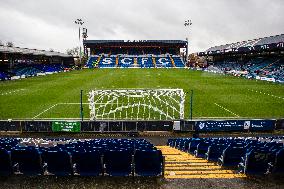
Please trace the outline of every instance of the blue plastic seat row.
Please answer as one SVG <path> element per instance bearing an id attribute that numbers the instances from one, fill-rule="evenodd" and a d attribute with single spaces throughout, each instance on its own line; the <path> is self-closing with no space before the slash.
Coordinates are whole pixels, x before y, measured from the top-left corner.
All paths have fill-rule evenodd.
<path id="1" fill-rule="evenodd" d="M 96 67 L 103 68 L 117 68 L 115 67 L 122 68 L 138 67 L 141 68 L 155 68 L 153 67 L 162 68 L 172 68 L 174 63 L 175 67 L 176 67 L 180 68 L 185 66 L 184 65 L 183 61 L 180 56 L 156 56 L 152 57 L 147 55 L 143 56 L 112 56 L 101 56 L 95 55 L 97 56 L 91 56 L 86 63 L 85 67 L 92 68 Z"/>
<path id="2" fill-rule="evenodd" d="M 169 139 L 167 144 L 170 146 L 189 153 L 199 157 L 207 159 L 207 160 L 216 162 L 222 166 L 229 166 L 233 167 L 238 168 L 239 172 L 247 174 L 284 173 L 284 164 L 281 160 L 284 156 L 284 150 L 283 141 L 284 137 L 278 137 L 253 138 L 251 137 L 243 138 L 244 137 L 236 138 L 185 138 Z M 280 143 L 275 141 L 280 140 Z"/>
<path id="3" fill-rule="evenodd" d="M 42 175 L 46 174 L 50 175 L 65 176 L 71 175 L 92 176 L 106 175 L 113 176 L 128 176 L 132 175 L 147 176 L 158 176 L 162 174 L 162 155 L 160 150 L 139 150 L 135 152 L 134 156 L 132 156 L 132 152 L 127 150 L 112 150 L 108 151 L 102 155 L 99 151 L 77 152 L 72 153 L 65 151 L 52 151 L 40 152 L 39 150 L 17 149 L 10 152 L 4 149 L 0 149 L 0 175 L 8 176 L 8 175 L 20 173 L 26 175 Z"/>
<path id="4" fill-rule="evenodd" d="M 95 176 L 103 175 L 118 176 L 138 175 L 143 176 L 158 176 L 162 174 L 162 170 L 163 160 L 161 151 L 157 150 L 151 143 L 143 139 L 97 139 L 81 141 L 80 140 L 58 139 L 46 139 L 50 142 L 54 142 L 55 146 L 48 147 L 34 146 L 22 146 L 26 141 L 22 139 L 13 140 L 0 138 L 0 175 L 7 176 L 13 174 L 36 175 L 43 175 L 48 174 L 62 176 L 70 175 Z M 8 144 L 12 144 L 7 149 L 2 147 Z"/>

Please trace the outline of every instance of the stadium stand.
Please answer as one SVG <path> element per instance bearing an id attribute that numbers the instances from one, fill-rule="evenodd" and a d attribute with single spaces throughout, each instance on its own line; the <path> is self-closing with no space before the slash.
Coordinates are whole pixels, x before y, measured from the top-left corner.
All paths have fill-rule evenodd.
<path id="1" fill-rule="evenodd" d="M 67 176 L 71 175 L 92 176 L 106 175 L 113 176 L 159 176 L 162 174 L 163 160 L 161 151 L 156 149 L 153 145 L 144 139 L 67 139 L 63 138 L 59 139 L 9 138 L 0 138 L 0 174 L 5 176 L 13 174 L 34 175 L 46 175 Z"/>
<path id="2" fill-rule="evenodd" d="M 94 55 L 96 56 L 90 56 L 87 62 L 86 67 L 91 68 L 97 67 L 100 68 L 174 68 L 172 67 L 180 68 L 184 68 L 185 66 L 180 56 L 162 55 L 151 56 L 147 55 L 132 56 L 128 55 L 120 56 L 116 55 L 106 56 L 100 56 Z"/>
<path id="3" fill-rule="evenodd" d="M 231 74 L 235 76 L 241 76 L 250 79 L 256 79 L 269 81 L 276 82 L 284 83 L 284 59 L 278 58 L 256 58 L 246 61 L 227 61 L 227 60 L 218 62 L 214 62 L 214 64 L 210 66 L 205 70 L 207 71 L 216 73 L 220 73 Z"/>
<path id="4" fill-rule="evenodd" d="M 239 173 L 249 174 L 247 175 L 274 173 L 283 173 L 284 168 L 283 163 L 280 159 L 283 158 L 284 150 L 284 137 L 278 137 L 254 137 L 220 138 L 185 138 L 169 139 L 167 144 L 172 147 L 195 155 L 197 157 L 201 157 L 206 159 L 217 163 L 222 166 L 229 166 L 234 168 L 238 168 Z"/>
<path id="5" fill-rule="evenodd" d="M 65 71 L 69 71 L 72 66 L 74 65 L 74 61 L 73 56 L 57 52 L 33 49 L 24 48 L 16 47 L 11 47 L 0 45 L 0 80 L 5 80 L 25 78 L 27 77 L 43 75 L 56 73 Z"/>
<path id="6" fill-rule="evenodd" d="M 0 80 L 7 80 L 9 77 L 4 71 L 0 71 Z"/>
<path id="7" fill-rule="evenodd" d="M 231 74 L 235 76 L 241 76 L 250 79 L 255 79 L 274 82 L 284 83 L 284 57 L 283 53 L 284 45 L 284 34 L 274 36 L 262 38 L 224 45 L 212 47 L 207 50 L 203 52 L 198 53 L 199 56 L 210 56 L 212 60 L 208 61 L 207 68 L 204 70 L 207 71 L 217 73 Z"/>
<path id="8" fill-rule="evenodd" d="M 184 68 L 185 66 L 184 61 L 180 55 L 180 48 L 184 48 L 187 44 L 186 41 L 179 41 L 175 40 L 171 41 L 166 40 L 154 41 L 139 41 L 133 42 L 117 40 L 115 41 L 104 40 L 100 41 L 92 40 L 84 40 L 84 47 L 86 52 L 91 52 L 85 67 L 90 68 L 96 68 L 94 67 L 103 68 Z"/>
<path id="9" fill-rule="evenodd" d="M 64 66 L 59 64 L 45 64 L 47 65 L 39 64 L 35 64 L 33 65 L 20 65 L 15 68 L 11 71 L 12 75 L 17 76 L 23 78 L 35 76 L 42 75 L 51 74 L 65 71 L 68 68 Z M 11 79 L 13 79 L 12 77 Z"/>
<path id="10" fill-rule="evenodd" d="M 267 37 L 261 38 L 245 41 L 234 43 L 223 45 L 212 47 L 205 51 L 200 53 L 210 55 L 224 53 L 237 52 L 241 53 L 248 52 L 259 51 L 268 50 L 283 49 L 284 35 L 284 34 L 280 34 L 282 35 L 278 35 Z"/>

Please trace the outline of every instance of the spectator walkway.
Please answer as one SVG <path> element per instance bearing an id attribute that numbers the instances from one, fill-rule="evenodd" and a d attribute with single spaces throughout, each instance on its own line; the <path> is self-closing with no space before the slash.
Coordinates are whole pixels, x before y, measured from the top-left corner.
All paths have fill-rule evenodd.
<path id="1" fill-rule="evenodd" d="M 163 156 L 165 156 L 165 173 L 164 171 L 165 178 L 172 179 L 179 179 L 202 178 L 242 178 L 247 177 L 242 174 L 238 174 L 235 170 L 223 169 L 222 167 L 217 165 L 216 163 L 210 162 L 206 160 L 201 158 L 197 158 L 192 155 L 174 148 L 167 146 L 158 146 L 156 147 L 162 151 Z"/>

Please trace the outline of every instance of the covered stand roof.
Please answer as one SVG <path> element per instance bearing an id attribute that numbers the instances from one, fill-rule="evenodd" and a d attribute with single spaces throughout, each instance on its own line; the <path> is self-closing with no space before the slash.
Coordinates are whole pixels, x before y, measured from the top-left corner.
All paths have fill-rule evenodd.
<path id="1" fill-rule="evenodd" d="M 51 51 L 40 50 L 36 49 L 23 48 L 17 47 L 11 47 L 0 45 L 0 53 L 15 54 L 31 55 L 38 56 L 58 57 L 66 58 L 68 57 L 72 57 L 72 55 L 68 55 L 63 53 Z"/>
<path id="2" fill-rule="evenodd" d="M 223 45 L 212 47 L 207 50 L 204 52 L 200 52 L 199 55 L 214 55 L 228 53 L 233 52 L 238 53 L 238 52 L 242 53 L 255 51 L 272 50 L 279 50 L 284 48 L 284 34 L 279 34 L 281 35 L 278 35 L 267 37 L 250 40 L 239 42 Z"/>
<path id="3" fill-rule="evenodd" d="M 165 46 L 178 47 L 183 48 L 181 47 L 186 47 L 187 43 L 187 41 L 183 40 L 84 40 L 83 42 L 84 46 L 89 47 L 132 47 L 146 47 Z"/>

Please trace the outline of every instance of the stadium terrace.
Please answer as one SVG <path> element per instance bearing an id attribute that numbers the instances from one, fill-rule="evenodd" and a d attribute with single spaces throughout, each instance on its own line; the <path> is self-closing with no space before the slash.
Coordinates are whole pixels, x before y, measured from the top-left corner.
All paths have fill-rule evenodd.
<path id="1" fill-rule="evenodd" d="M 185 56 L 181 57 L 180 52 L 181 49 L 185 49 L 185 55 L 187 55 L 187 41 L 177 40 L 136 40 L 132 41 L 116 40 L 83 40 L 84 48 L 84 52 L 90 56 L 87 62 L 86 67 L 91 68 L 97 67 L 102 68 L 185 68 Z"/>

